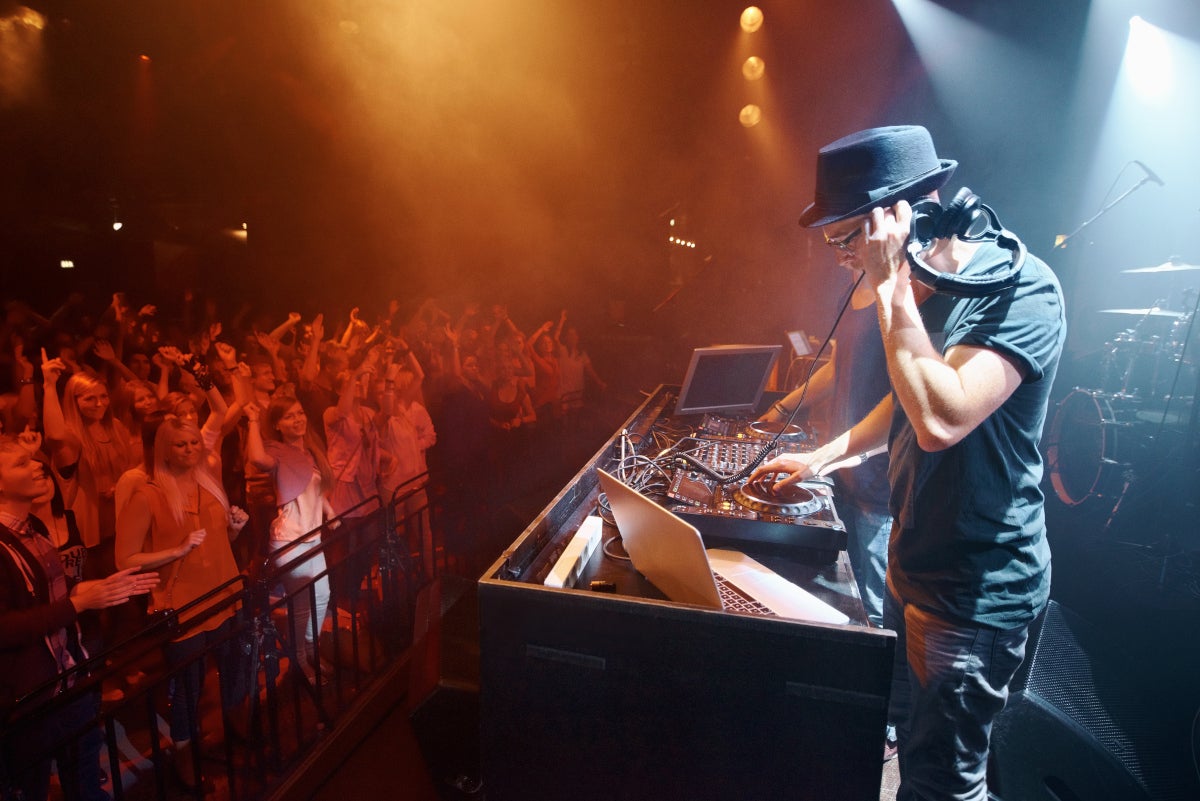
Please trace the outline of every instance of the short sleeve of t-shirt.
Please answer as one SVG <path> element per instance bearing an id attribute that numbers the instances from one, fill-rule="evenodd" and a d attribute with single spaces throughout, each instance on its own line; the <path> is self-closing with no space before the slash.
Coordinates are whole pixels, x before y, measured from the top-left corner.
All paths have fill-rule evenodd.
<path id="1" fill-rule="evenodd" d="M 1061 342 L 1052 332 L 1064 329 L 1065 322 L 1061 294 L 1057 281 L 1047 267 L 1035 257 L 1027 256 L 1022 272 L 1027 273 L 1012 289 L 961 302 L 948 321 L 945 348 L 961 344 L 988 348 L 1008 356 L 1020 365 L 1024 382 L 1040 380 L 1057 357 Z M 1010 259 L 1009 252 L 992 244 L 980 249 L 963 272 L 981 272 L 1002 265 Z M 1015 307 L 1020 313 L 1011 313 Z"/>

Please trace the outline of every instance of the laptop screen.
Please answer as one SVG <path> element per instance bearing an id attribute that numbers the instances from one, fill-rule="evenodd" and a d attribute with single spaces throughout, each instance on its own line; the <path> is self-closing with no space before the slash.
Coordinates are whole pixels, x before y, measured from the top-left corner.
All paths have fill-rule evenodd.
<path id="1" fill-rule="evenodd" d="M 803 330 L 795 330 L 786 332 L 796 357 L 804 357 L 812 354 L 812 349 L 808 341 L 807 336 Z"/>
<path id="2" fill-rule="evenodd" d="M 697 604 L 716 609 L 723 608 L 699 532 L 693 526 L 604 470 L 597 468 L 597 475 L 601 488 L 605 492 L 625 549 L 634 567 L 672 601 Z"/>
<path id="3" fill-rule="evenodd" d="M 694 349 L 681 389 L 675 411 L 677 415 L 704 413 L 739 414 L 752 412 L 756 409 L 781 349 L 781 345 L 721 345 Z"/>

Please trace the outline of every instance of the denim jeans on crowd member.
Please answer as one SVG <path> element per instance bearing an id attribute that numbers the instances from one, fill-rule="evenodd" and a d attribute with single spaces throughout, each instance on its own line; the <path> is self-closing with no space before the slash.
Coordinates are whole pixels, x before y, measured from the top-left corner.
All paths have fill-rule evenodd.
<path id="1" fill-rule="evenodd" d="M 170 726 L 172 740 L 177 743 L 188 741 L 199 728 L 198 710 L 206 672 L 205 652 L 211 652 L 217 667 L 222 708 L 227 712 L 248 698 L 252 671 L 248 658 L 237 638 L 229 638 L 238 623 L 236 617 L 227 620 L 213 630 L 198 633 L 188 638 L 167 643 L 164 649 L 167 666 L 171 670 L 182 668 L 172 676 Z"/>
<path id="2" fill-rule="evenodd" d="M 329 570 L 328 579 L 332 594 L 332 601 L 337 608 L 346 611 L 360 610 L 360 593 L 363 580 L 370 573 L 376 550 L 370 543 L 373 535 L 368 526 L 379 523 L 379 516 L 343 516 L 338 528 L 327 528 L 323 530 L 322 541 L 326 543 L 324 558 Z"/>
<path id="3" fill-rule="evenodd" d="M 898 600 L 890 590 L 884 594 L 884 627 L 897 632 L 889 719 L 897 726 L 901 782 L 896 801 L 921 801 L 927 799 L 963 801 L 987 801 L 986 768 L 992 721 L 1006 703 L 1009 683 L 1023 660 L 1029 627 L 1008 630 L 954 623 Z"/>
<path id="4" fill-rule="evenodd" d="M 313 537 L 281 552 L 278 550 L 292 544 L 288 541 L 270 540 L 271 551 L 279 555 L 271 558 L 275 569 L 299 559 L 296 564 L 279 578 L 285 592 L 291 600 L 290 610 L 289 640 L 295 650 L 300 670 L 311 680 L 315 679 L 319 656 L 319 639 L 313 639 L 313 616 L 315 612 L 318 637 L 325 620 L 330 597 L 330 586 L 326 571 L 326 561 L 323 553 L 309 554 L 322 546 L 319 538 Z"/>
<path id="5" fill-rule="evenodd" d="M 51 759 L 55 760 L 62 798 L 66 801 L 110 801 L 111 797 L 102 787 L 100 757 L 103 741 L 103 732 L 97 720 L 100 707 L 99 692 L 86 694 L 51 713 L 42 713 L 28 725 L 18 726 L 12 740 L 3 742 L 6 752 L 0 755 L 0 796 L 10 789 L 22 793 L 24 798 L 38 800 L 48 798 L 50 789 Z M 12 786 L 6 787 L 5 778 Z"/>
<path id="6" fill-rule="evenodd" d="M 844 506 L 839 503 L 839 510 L 847 531 L 847 549 L 856 582 L 868 619 L 873 626 L 881 627 L 883 616 L 883 598 L 886 592 L 885 579 L 887 560 L 888 543 L 893 518 L 886 512 L 870 511 L 851 500 Z"/>

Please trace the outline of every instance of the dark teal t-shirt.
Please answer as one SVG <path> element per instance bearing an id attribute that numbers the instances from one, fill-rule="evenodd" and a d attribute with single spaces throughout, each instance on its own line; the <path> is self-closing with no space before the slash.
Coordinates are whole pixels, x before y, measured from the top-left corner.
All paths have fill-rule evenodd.
<path id="1" fill-rule="evenodd" d="M 891 392 L 876 308 L 873 303 L 862 310 L 849 308 L 839 325 L 832 402 L 828 417 L 828 430 L 833 433 L 845 431 L 862 419 Z M 833 473 L 839 508 L 844 503 L 878 514 L 887 514 L 890 494 L 888 479 L 888 457 L 884 454 L 871 459 L 857 467 L 838 470 Z"/>
<path id="2" fill-rule="evenodd" d="M 1063 297 L 1057 280 L 1046 264 L 1030 254 L 1026 259 L 1015 288 L 981 298 L 961 298 L 939 293 L 926 300 L 919 309 L 927 332 L 942 353 L 959 344 L 990 348 L 1012 359 L 1022 369 L 1023 381 L 1003 405 L 952 448 L 933 453 L 923 452 L 898 400 L 890 437 L 891 511 L 897 522 L 889 547 L 889 583 L 904 601 L 952 619 L 1008 629 L 1029 623 L 1049 599 L 1050 553 L 1046 538 L 1041 482 L 1043 467 L 1039 447 L 1051 390 L 1066 333 Z M 974 275 L 1009 262 L 1008 251 L 988 243 L 978 250 L 963 272 Z"/>

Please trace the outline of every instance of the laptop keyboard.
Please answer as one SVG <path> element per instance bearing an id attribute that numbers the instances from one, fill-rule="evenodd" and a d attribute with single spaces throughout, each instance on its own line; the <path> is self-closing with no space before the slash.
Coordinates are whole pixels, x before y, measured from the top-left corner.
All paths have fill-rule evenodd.
<path id="1" fill-rule="evenodd" d="M 718 573 L 714 572 L 713 575 L 716 582 L 722 604 L 725 611 L 759 615 L 775 616 L 777 614 L 761 603 L 747 596 Z"/>

